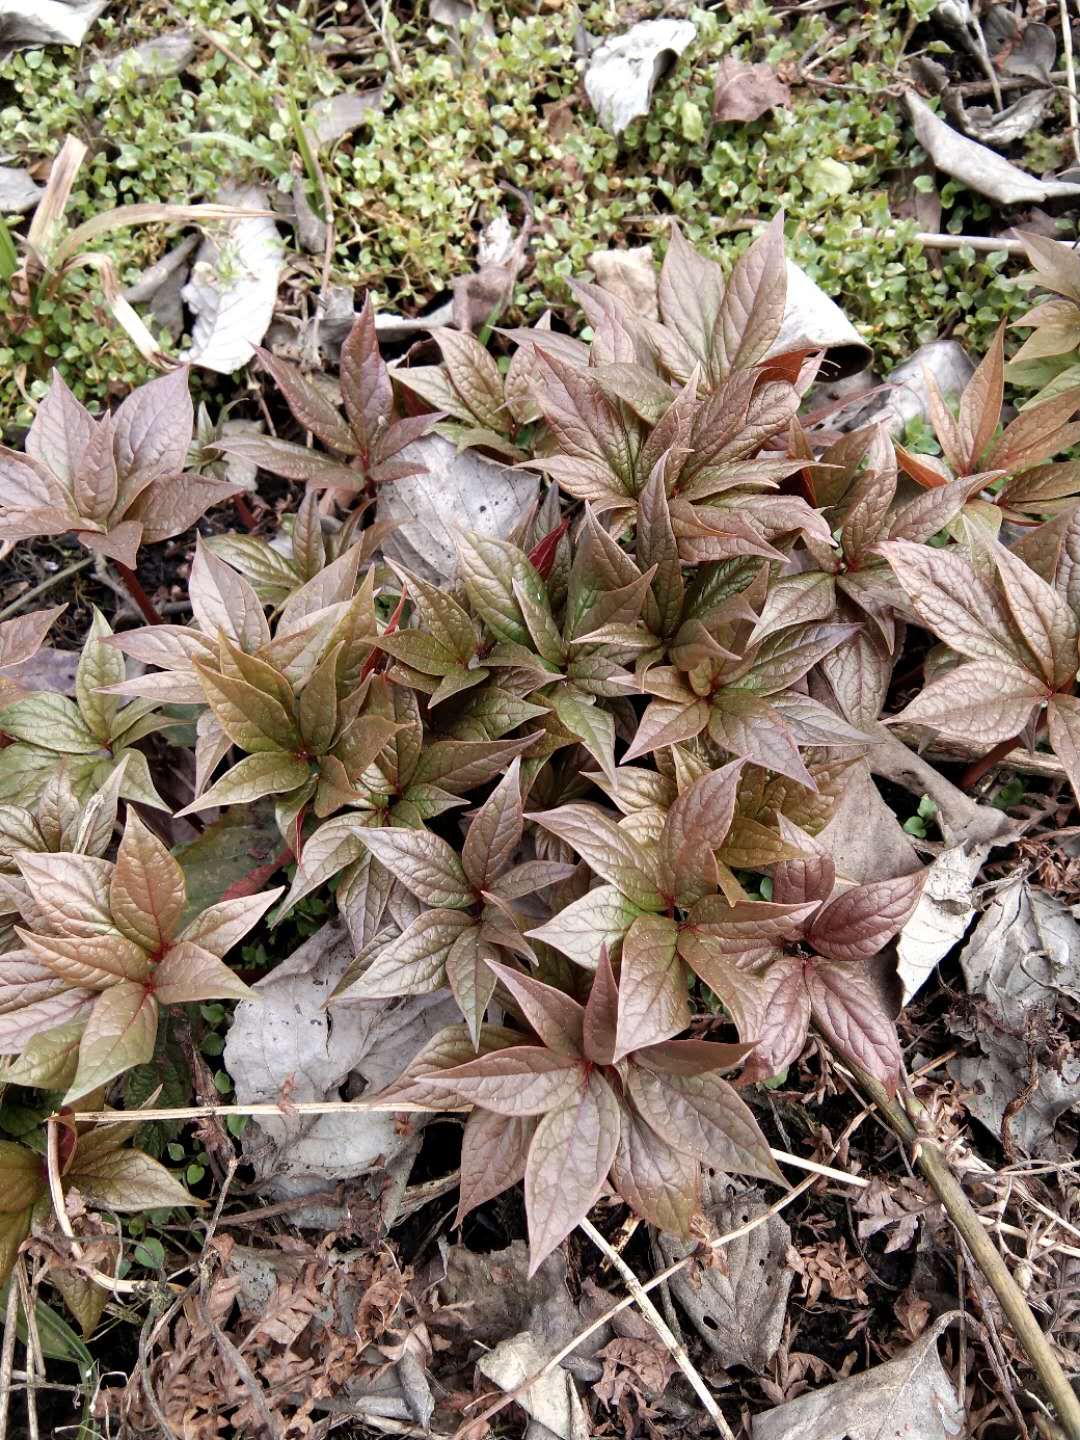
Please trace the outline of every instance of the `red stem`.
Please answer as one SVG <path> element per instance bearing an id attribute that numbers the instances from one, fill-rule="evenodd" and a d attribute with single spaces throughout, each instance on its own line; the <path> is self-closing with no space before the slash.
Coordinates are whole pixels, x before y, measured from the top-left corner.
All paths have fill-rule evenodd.
<path id="1" fill-rule="evenodd" d="M 256 532 L 258 523 L 246 499 L 242 495 L 238 494 L 233 497 L 234 508 L 239 519 L 246 530 L 250 533 Z"/>
<path id="2" fill-rule="evenodd" d="M 121 562 L 114 559 L 113 563 L 127 591 L 148 623 L 154 625 L 164 624 L 163 620 L 144 589 L 135 572 Z"/>
<path id="3" fill-rule="evenodd" d="M 996 745 L 984 756 L 967 767 L 959 779 L 958 785 L 961 790 L 970 791 L 976 784 L 1024 741 L 1024 735 L 1021 733 Z M 1040 719 L 1036 732 L 1036 738 L 1044 730 L 1046 723 L 1045 713 Z"/>

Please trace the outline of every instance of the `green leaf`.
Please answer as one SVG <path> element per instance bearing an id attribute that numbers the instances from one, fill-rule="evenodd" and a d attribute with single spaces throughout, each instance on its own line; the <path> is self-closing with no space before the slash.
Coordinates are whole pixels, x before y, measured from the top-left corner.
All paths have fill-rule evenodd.
<path id="1" fill-rule="evenodd" d="M 81 1044 L 76 1075 L 64 1099 L 64 1104 L 72 1104 L 133 1066 L 148 1063 L 153 1053 L 158 1021 L 158 1004 L 144 985 L 125 981 L 103 992 L 96 1001 L 88 1019 Z"/>
<path id="2" fill-rule="evenodd" d="M 186 903 L 183 870 L 164 845 L 145 825 L 133 810 L 129 810 L 110 884 L 109 901 L 113 919 L 122 932 L 149 952 L 154 953 L 164 945 L 177 928 Z"/>
<path id="3" fill-rule="evenodd" d="M 570 844 L 597 874 L 614 885 L 639 909 L 660 910 L 665 905 L 656 884 L 654 864 L 643 848 L 625 831 L 620 828 L 599 808 L 583 804 L 563 805 L 554 810 L 529 814 L 528 818 Z"/>
<path id="4" fill-rule="evenodd" d="M 360 837 L 363 843 L 407 888 L 427 905 L 455 909 L 468 906 L 473 900 L 472 887 L 457 855 L 446 842 L 428 832 L 388 827 L 366 828 Z"/>
<path id="5" fill-rule="evenodd" d="M 112 737 L 114 721 L 121 705 L 119 697 L 97 693 L 101 687 L 118 684 L 125 680 L 125 664 L 123 656 L 116 648 L 102 643 L 103 638 L 112 634 L 112 629 L 98 610 L 94 606 L 91 625 L 85 639 L 76 673 L 75 690 L 79 710 L 89 730 L 101 744 L 106 744 Z"/>
<path id="6" fill-rule="evenodd" d="M 75 703 L 66 697 L 52 692 L 30 695 L 0 710 L 0 730 L 15 739 L 24 741 L 48 751 L 64 754 L 94 754 L 101 750 L 101 742 L 92 734 Z"/>

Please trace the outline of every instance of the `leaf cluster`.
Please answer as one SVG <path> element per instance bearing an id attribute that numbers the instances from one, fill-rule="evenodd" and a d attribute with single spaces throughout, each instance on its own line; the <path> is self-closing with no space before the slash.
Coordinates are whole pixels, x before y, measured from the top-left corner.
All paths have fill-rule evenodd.
<path id="1" fill-rule="evenodd" d="M 189 916 L 184 871 L 134 807 L 159 805 L 140 743 L 185 713 L 194 725 L 190 814 L 272 802 L 296 872 L 273 922 L 304 900 L 338 908 L 355 953 L 331 1006 L 446 993 L 464 1020 L 436 1035 L 386 1098 L 429 1109 L 468 1108 L 459 1215 L 524 1178 L 534 1265 L 575 1226 L 606 1186 L 658 1226 L 690 1232 L 702 1163 L 775 1180 L 768 1143 L 735 1090 L 795 1068 L 810 1038 L 894 1091 L 904 1073 L 890 979 L 892 943 L 921 900 L 923 868 L 860 885 L 838 871 L 827 828 L 850 777 L 893 719 L 991 745 L 1046 735 L 1080 793 L 1079 504 L 1062 475 L 1036 493 L 1031 480 L 1070 441 L 1080 394 L 1045 399 L 998 432 L 1004 385 L 1000 336 L 952 413 L 935 399 L 934 421 L 949 468 L 931 478 L 879 428 L 824 439 L 799 416 L 820 361 L 807 341 L 780 338 L 788 278 L 779 219 L 725 273 L 675 232 L 659 280 L 659 318 L 640 314 L 593 285 L 578 285 L 588 340 L 542 325 L 501 334 L 507 365 L 470 336 L 440 332 L 441 365 L 386 367 L 368 302 L 344 350 L 339 409 L 327 380 L 263 358 L 317 449 L 261 438 L 219 443 L 308 487 L 280 535 L 197 537 L 189 578 L 190 622 L 110 630 L 94 616 L 73 696 L 5 693 L 0 725 L 12 742 L 0 752 L 0 902 L 13 927 L 0 960 L 0 1053 L 12 1056 L 3 1078 L 62 1092 L 71 1104 L 153 1058 L 161 1006 L 252 996 L 224 958 L 282 895 L 280 888 L 223 899 Z M 506 534 L 456 532 L 457 577 L 443 588 L 384 557 L 364 489 L 411 474 L 408 445 L 439 424 L 464 444 L 547 477 L 543 498 Z M 86 419 L 58 387 L 29 446 L 41 454 L 44 435 L 70 456 Z M 917 626 L 937 641 L 922 664 L 924 686 L 895 714 L 893 671 Z M 3 655 L 30 655 L 53 618 L 48 611 L 0 632 Z M 319 492 L 349 488 L 357 503 L 339 529 L 322 510 Z M 123 405 L 93 435 L 127 433 Z M 151 407 L 141 438 L 160 433 Z"/>

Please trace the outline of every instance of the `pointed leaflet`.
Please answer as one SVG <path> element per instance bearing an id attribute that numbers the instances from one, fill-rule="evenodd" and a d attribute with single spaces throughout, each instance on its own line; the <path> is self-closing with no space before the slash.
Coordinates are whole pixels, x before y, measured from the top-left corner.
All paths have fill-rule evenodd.
<path id="1" fill-rule="evenodd" d="M 659 608 L 661 624 L 665 633 L 670 633 L 677 624 L 682 611 L 685 590 L 677 543 L 672 526 L 665 485 L 665 465 L 658 462 L 638 498 L 637 534 L 636 539 L 638 561 L 644 572 L 656 566 L 652 587 Z"/>
<path id="2" fill-rule="evenodd" d="M 182 940 L 171 946 L 154 970 L 152 986 L 155 997 L 160 1004 L 179 1004 L 224 999 L 258 999 L 257 995 L 217 956 L 192 941 Z"/>
<path id="3" fill-rule="evenodd" d="M 165 1167 L 151 1157 L 136 1149 L 100 1147 L 88 1154 L 85 1142 L 80 1139 L 73 1164 L 66 1177 L 92 1205 L 122 1213 L 177 1206 L 200 1206 L 206 1203 L 190 1195 L 184 1187 Z"/>
<path id="4" fill-rule="evenodd" d="M 778 212 L 765 230 L 736 262 L 723 296 L 714 341 L 720 371 L 748 370 L 762 360 L 776 339 L 783 319 L 787 292 L 787 273 L 784 253 L 783 212 Z"/>
<path id="5" fill-rule="evenodd" d="M 694 357 L 710 369 L 724 300 L 724 285 L 722 272 L 718 264 L 701 256 L 688 244 L 678 227 L 672 224 L 668 248 L 659 279 L 659 302 L 664 325 L 673 329 L 692 351 Z M 713 374 L 712 380 L 720 379 L 719 374 Z"/>
<path id="6" fill-rule="evenodd" d="M 675 1150 L 628 1105 L 620 1101 L 620 1132 L 618 1148 L 610 1172 L 611 1183 L 625 1202 L 651 1224 L 670 1234 L 689 1238 L 692 1217 L 700 1209 L 700 1164 L 697 1159 Z"/>
<path id="7" fill-rule="evenodd" d="M 508 428 L 503 395 L 503 381 L 496 362 L 487 350 L 472 334 L 440 326 L 431 331 L 442 352 L 445 369 L 453 388 L 464 402 L 470 414 L 482 426 L 501 434 Z"/>
<path id="8" fill-rule="evenodd" d="M 125 666 L 122 654 L 115 648 L 102 643 L 105 637 L 112 635 L 111 626 L 94 606 L 91 626 L 86 636 L 76 672 L 75 691 L 78 707 L 84 720 L 95 737 L 104 745 L 110 741 L 120 702 L 115 696 L 99 694 L 101 687 L 117 684 L 125 680 Z"/>
<path id="9" fill-rule="evenodd" d="M 527 1022 L 550 1051 L 571 1058 L 581 1058 L 583 1054 L 583 1033 L 584 1009 L 579 1003 L 561 991 L 507 966 L 493 961 L 490 968 L 514 998 Z"/>
<path id="10" fill-rule="evenodd" d="M 1078 624 L 1073 612 L 1053 588 L 1020 559 L 1000 544 L 992 542 L 992 554 L 1000 576 L 1007 604 L 1017 626 L 1048 684 L 1056 689 L 1075 681 L 1078 665 Z"/>
<path id="11" fill-rule="evenodd" d="M 429 832 L 389 827 L 365 829 L 359 837 L 364 845 L 414 894 L 429 906 L 459 908 L 469 905 L 472 898 L 472 888 L 458 857 L 447 843 Z"/>
<path id="12" fill-rule="evenodd" d="M 894 720 L 933 726 L 943 735 L 991 745 L 1012 737 L 1024 728 L 1035 705 L 1047 697 L 1047 685 L 1036 676 L 1012 663 L 983 660 L 965 663 L 933 680 Z"/>
<path id="13" fill-rule="evenodd" d="M 1004 376 L 1004 340 L 1005 322 L 998 327 L 990 348 L 980 363 L 961 396 L 957 420 L 957 431 L 965 462 L 962 473 L 972 474 L 978 470 L 978 462 L 993 436 L 999 418 L 1003 396 Z"/>
<path id="14" fill-rule="evenodd" d="M 734 815 L 739 775 L 744 762 L 740 759 L 702 777 L 681 794 L 670 807 L 660 841 L 658 856 L 658 885 L 663 895 L 686 910 L 716 888 L 716 867 L 712 852 L 722 845 Z"/>
<path id="15" fill-rule="evenodd" d="M 851 963 L 822 961 L 806 968 L 806 981 L 813 1021 L 829 1043 L 841 1056 L 883 1083 L 890 1095 L 894 1094 L 904 1066 L 894 1024 L 885 1012 L 871 980 L 859 966 Z"/>
<path id="16" fill-rule="evenodd" d="M 32 1036 L 19 1057 L 10 1062 L 4 1076 L 7 1083 L 56 1091 L 67 1089 L 75 1075 L 78 1059 L 78 1053 L 85 1022 L 77 1021 L 64 1024 Z"/>
<path id="17" fill-rule="evenodd" d="M 205 546 L 198 537 L 189 581 L 189 597 L 196 622 L 203 633 L 214 642 L 221 631 L 249 655 L 271 641 L 270 631 L 257 595 L 247 581 Z"/>
<path id="18" fill-rule="evenodd" d="M 134 941 L 152 953 L 159 950 L 173 934 L 186 905 L 186 891 L 182 869 L 161 841 L 149 831 L 133 810 L 129 809 L 110 883 L 109 900 L 112 916 L 119 928 Z"/>
<path id="19" fill-rule="evenodd" d="M 36 905 L 43 913 L 51 929 L 60 935 L 77 938 L 105 935 L 114 929 L 109 906 L 109 884 L 113 866 L 102 859 L 66 854 L 34 854 L 23 852 L 15 857 L 20 871 L 30 890 Z"/>
<path id="20" fill-rule="evenodd" d="M 189 805 L 176 813 L 177 818 L 219 806 L 250 803 L 264 796 L 290 793 L 303 785 L 312 777 L 312 768 L 308 762 L 278 750 L 245 756 Z"/>
<path id="21" fill-rule="evenodd" d="M 744 690 L 728 687 L 716 693 L 709 711 L 709 734 L 715 743 L 728 752 L 795 780 L 812 790 L 816 786 L 800 755 L 794 739 L 767 699 Z"/>
<path id="22" fill-rule="evenodd" d="M 30 954 L 69 985 L 98 990 L 103 990 L 120 981 L 146 982 L 150 972 L 150 957 L 142 947 L 116 931 L 104 936 L 76 938 L 33 934 L 16 928 L 16 932 Z"/>
<path id="23" fill-rule="evenodd" d="M 779 817 L 781 832 L 785 840 L 808 852 L 794 859 L 784 860 L 775 867 L 773 873 L 773 899 L 776 903 L 801 905 L 810 902 L 824 903 L 832 893 L 836 878 L 835 862 L 823 848 L 805 840 L 805 836 L 782 815 Z"/>
<path id="24" fill-rule="evenodd" d="M 679 933 L 676 923 L 665 916 L 644 915 L 634 921 L 624 939 L 619 986 L 617 1059 L 632 1051 L 670 1038 L 686 1028 L 691 1019 L 686 970 L 677 952 Z"/>
<path id="25" fill-rule="evenodd" d="M 899 932 L 917 906 L 929 872 L 921 869 L 913 874 L 853 887 L 823 907 L 815 917 L 806 935 L 807 942 L 821 954 L 839 961 L 868 959 L 875 955 Z"/>
<path id="26" fill-rule="evenodd" d="M 583 744 L 599 765 L 603 773 L 610 783 L 615 783 L 614 747 L 615 739 L 615 722 L 612 714 L 597 704 L 588 704 L 565 691 L 559 691 L 552 697 L 552 705 L 559 720 L 566 729 Z"/>
<path id="27" fill-rule="evenodd" d="M 597 1070 L 591 1071 L 577 1101 L 546 1114 L 539 1122 L 529 1149 L 525 1177 L 525 1196 L 530 1242 L 530 1276 L 545 1258 L 587 1214 L 601 1192 L 617 1150 L 620 1130 L 619 1106 L 612 1089 Z"/>
<path id="28" fill-rule="evenodd" d="M 749 1036 L 756 1041 L 743 1073 L 744 1080 L 751 1082 L 771 1079 L 797 1060 L 806 1042 L 810 1020 L 810 997 L 804 974 L 803 960 L 797 956 L 781 955 L 767 967 L 757 983 Z"/>
<path id="29" fill-rule="evenodd" d="M 643 913 L 642 909 L 626 898 L 615 885 L 601 885 L 563 909 L 544 925 L 526 932 L 528 938 L 538 939 L 553 946 L 587 969 L 596 969 L 602 946 L 607 945 L 610 954 L 615 952 L 633 921 Z"/>
<path id="30" fill-rule="evenodd" d="M 199 913 L 177 938 L 178 942 L 190 942 L 221 958 L 251 930 L 284 892 L 284 887 L 276 887 L 256 895 L 238 897 L 216 903 Z"/>
<path id="31" fill-rule="evenodd" d="M 583 804 L 571 804 L 547 811 L 531 813 L 528 818 L 570 844 L 598 875 L 614 884 L 630 901 L 644 909 L 662 909 L 663 902 L 655 884 L 653 864 L 646 852 L 599 808 Z"/>
<path id="32" fill-rule="evenodd" d="M 601 953 L 583 1017 L 583 1045 L 585 1056 L 591 1063 L 603 1066 L 612 1065 L 618 1057 L 619 1047 L 617 1033 L 619 1018 L 619 995 L 606 948 Z"/>
<path id="33" fill-rule="evenodd" d="M 448 951 L 445 960 L 447 981 L 467 1025 L 474 1044 L 478 1043 L 479 1033 L 492 995 L 496 987 L 496 977 L 488 962 L 497 959 L 498 950 L 484 938 L 478 924 L 462 930 Z"/>
<path id="34" fill-rule="evenodd" d="M 330 448 L 345 454 L 355 454 L 358 447 L 350 428 L 314 377 L 307 376 L 296 366 L 261 348 L 256 348 L 260 360 L 273 377 L 284 396 L 293 415 L 303 428 L 313 433 Z"/>
<path id="35" fill-rule="evenodd" d="M 86 449 L 80 458 L 73 485 L 75 503 L 80 517 L 91 523 L 91 528 L 108 528 L 105 523 L 117 500 L 118 480 L 112 442 L 112 417 L 107 413 L 95 426 Z M 102 544 L 106 554 L 108 549 Z"/>
<path id="36" fill-rule="evenodd" d="M 466 1062 L 428 1077 L 429 1083 L 446 1091 L 448 1103 L 471 1103 L 506 1116 L 537 1115 L 573 1104 L 585 1083 L 586 1068 L 579 1060 L 557 1054 L 541 1046 L 517 1045 Z"/>
<path id="37" fill-rule="evenodd" d="M 524 821 L 520 789 L 520 760 L 515 758 L 506 775 L 477 813 L 467 832 L 461 856 L 464 873 L 476 888 L 489 888 L 508 868 L 522 836 Z"/>
<path id="38" fill-rule="evenodd" d="M 343 399 L 355 442 L 364 458 L 370 461 L 382 430 L 393 416 L 393 391 L 389 372 L 380 352 L 375 324 L 374 307 L 368 294 L 341 350 L 340 380 Z"/>
<path id="39" fill-rule="evenodd" d="M 1030 662 L 1026 647 L 1019 637 L 1002 602 L 990 584 L 978 575 L 966 558 L 955 551 L 946 551 L 907 541 L 890 541 L 879 547 L 901 583 L 920 621 L 954 650 L 972 659 L 998 661 L 1026 667 Z"/>
<path id="40" fill-rule="evenodd" d="M 26 454 L 48 469 L 70 492 L 94 433 L 95 423 L 89 412 L 70 391 L 58 369 L 53 369 L 48 392 L 39 404 L 25 442 Z"/>
<path id="41" fill-rule="evenodd" d="M 408 994 L 427 994 L 439 989 L 445 982 L 445 963 L 450 950 L 463 931 L 473 927 L 474 919 L 458 910 L 434 908 L 423 912 L 395 939 L 386 944 L 355 983 L 334 996 L 335 1001 L 376 999 Z"/>
<path id="42" fill-rule="evenodd" d="M 124 981 L 103 992 L 96 1001 L 87 1021 L 80 1048 L 77 1072 L 63 1102 L 69 1105 L 136 1065 L 149 1063 L 153 1055 L 158 1022 L 158 1005 L 150 991 L 142 984 Z"/>
<path id="43" fill-rule="evenodd" d="M 1075 794 L 1080 798 L 1080 700 L 1068 695 L 1055 695 L 1047 706 L 1047 718 L 1049 739 L 1055 754 L 1061 762 Z"/>
<path id="44" fill-rule="evenodd" d="M 691 740 L 704 730 L 710 719 L 709 702 L 702 698 L 688 699 L 685 703 L 654 699 L 645 711 L 633 740 L 623 758 L 623 764 L 659 749 Z"/>
<path id="45" fill-rule="evenodd" d="M 678 1075 L 638 1063 L 631 1058 L 627 1071 L 627 1086 L 631 1101 L 647 1123 L 673 1147 L 727 1172 L 756 1175 L 774 1181 L 783 1179 L 770 1154 L 768 1144 L 747 1107 L 728 1083 L 715 1074 Z"/>
<path id="46" fill-rule="evenodd" d="M 532 1117 L 507 1117 L 476 1108 L 467 1120 L 462 1140 L 458 1209 L 453 1224 L 456 1229 L 473 1209 L 517 1183 L 525 1174 L 528 1150 L 538 1122 Z"/>

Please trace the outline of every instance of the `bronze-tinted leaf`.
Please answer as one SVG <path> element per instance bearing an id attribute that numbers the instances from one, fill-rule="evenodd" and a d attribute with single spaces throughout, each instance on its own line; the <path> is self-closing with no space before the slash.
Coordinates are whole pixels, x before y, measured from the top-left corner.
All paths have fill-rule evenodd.
<path id="1" fill-rule="evenodd" d="M 839 961 L 868 959 L 879 952 L 900 930 L 914 911 L 920 899 L 929 871 L 920 869 L 912 874 L 852 887 L 818 911 L 805 938 L 819 953 Z"/>
<path id="2" fill-rule="evenodd" d="M 531 1276 L 543 1260 L 587 1214 L 601 1192 L 617 1150 L 620 1130 L 619 1104 L 610 1086 L 597 1070 L 590 1071 L 578 1099 L 541 1117 L 530 1145 L 525 1176 L 525 1197 L 529 1228 Z"/>
<path id="3" fill-rule="evenodd" d="M 481 1204 L 517 1183 L 525 1174 L 528 1151 L 537 1123 L 535 1117 L 507 1117 L 476 1108 L 467 1120 L 462 1140 L 458 1211 L 453 1222 L 455 1228 L 459 1227 L 467 1214 Z"/>
<path id="4" fill-rule="evenodd" d="M 783 1179 L 770 1154 L 768 1144 L 744 1102 L 728 1083 L 715 1074 L 680 1075 L 645 1067 L 630 1060 L 627 1072 L 628 1093 L 635 1107 L 651 1127 L 676 1149 L 730 1173 L 755 1175 L 775 1181 Z"/>
<path id="5" fill-rule="evenodd" d="M 77 1072 L 64 1101 L 69 1105 L 136 1065 L 148 1063 L 153 1056 L 158 1020 L 158 1005 L 149 989 L 144 984 L 125 981 L 104 991 L 96 1001 L 87 1021 L 80 1048 Z"/>
<path id="6" fill-rule="evenodd" d="M 161 841 L 149 831 L 133 810 L 129 810 L 110 882 L 109 901 L 113 919 L 122 931 L 151 954 L 161 949 L 176 929 L 186 904 L 186 890 L 182 869 Z"/>
<path id="7" fill-rule="evenodd" d="M 903 1061 L 895 1029 L 871 980 L 859 964 L 825 961 L 806 967 L 806 980 L 813 1021 L 841 1056 L 883 1083 L 890 1094 L 894 1094 L 903 1068 Z"/>
<path id="8" fill-rule="evenodd" d="M 679 932 L 675 921 L 665 916 L 643 915 L 634 920 L 624 939 L 619 985 L 617 1058 L 632 1051 L 670 1038 L 685 1029 L 691 1019 L 686 970 L 677 952 Z"/>
<path id="9" fill-rule="evenodd" d="M 640 1117 L 634 1108 L 620 1101 L 620 1134 L 618 1148 L 611 1167 L 611 1183 L 625 1202 L 638 1214 L 666 1233 L 689 1237 L 692 1217 L 700 1207 L 700 1161 L 674 1149 Z"/>

